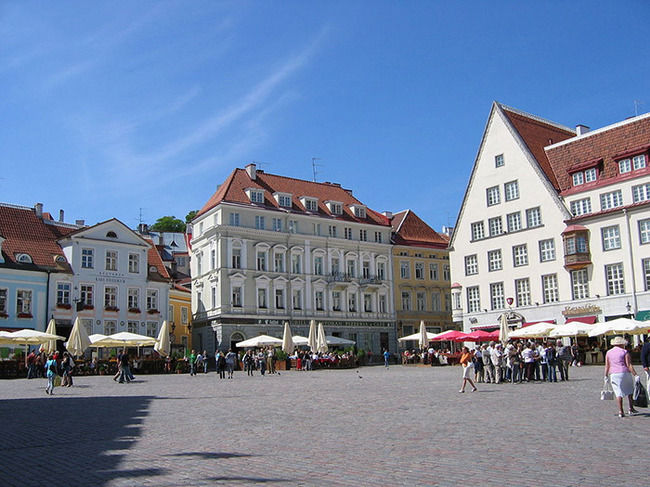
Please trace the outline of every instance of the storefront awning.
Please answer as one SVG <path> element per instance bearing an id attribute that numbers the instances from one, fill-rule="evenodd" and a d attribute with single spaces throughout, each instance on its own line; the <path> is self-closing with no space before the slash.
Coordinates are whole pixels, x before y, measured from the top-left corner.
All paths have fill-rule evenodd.
<path id="1" fill-rule="evenodd" d="M 492 331 L 498 329 L 499 329 L 500 325 L 498 324 L 492 324 L 490 325 L 478 325 L 472 326 L 471 325 L 470 330 L 475 331 L 479 330 Z"/>
<path id="2" fill-rule="evenodd" d="M 586 324 L 594 324 L 597 320 L 597 316 L 585 316 L 581 317 L 577 317 L 567 318 L 566 323 L 574 322 L 578 322 Z"/>
<path id="3" fill-rule="evenodd" d="M 636 316 L 636 320 L 641 321 L 646 321 L 650 320 L 650 310 L 645 310 L 637 312 Z"/>

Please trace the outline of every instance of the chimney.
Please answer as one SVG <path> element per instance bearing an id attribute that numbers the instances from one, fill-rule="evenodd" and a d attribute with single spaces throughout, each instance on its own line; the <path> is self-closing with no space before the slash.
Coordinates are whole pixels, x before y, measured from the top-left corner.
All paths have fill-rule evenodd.
<path id="1" fill-rule="evenodd" d="M 162 232 L 160 232 L 158 236 L 158 245 L 163 246 L 164 244 L 164 237 Z"/>
<path id="2" fill-rule="evenodd" d="M 64 210 L 62 209 L 60 209 L 59 214 L 59 222 L 64 222 Z"/>
<path id="3" fill-rule="evenodd" d="M 251 179 L 252 180 L 256 180 L 256 174 L 257 172 L 255 163 L 251 163 L 247 165 L 246 164 L 245 169 Z"/>
<path id="4" fill-rule="evenodd" d="M 34 207 L 35 213 L 37 217 L 42 219 L 43 215 L 43 204 L 41 203 L 36 203 Z"/>
<path id="5" fill-rule="evenodd" d="M 148 233 L 148 225 L 145 223 L 139 223 L 138 226 L 138 233 L 140 233 L 142 235 L 147 235 Z"/>
<path id="6" fill-rule="evenodd" d="M 393 215 L 391 211 L 384 211 L 383 214 L 385 216 L 389 219 L 392 219 Z"/>
<path id="7" fill-rule="evenodd" d="M 79 219 L 75 221 L 75 225 L 81 227 L 85 226 L 85 220 L 81 219 Z"/>
<path id="8" fill-rule="evenodd" d="M 588 126 L 580 124 L 576 125 L 576 132 L 577 136 L 580 136 L 585 134 L 590 131 L 590 128 Z"/>

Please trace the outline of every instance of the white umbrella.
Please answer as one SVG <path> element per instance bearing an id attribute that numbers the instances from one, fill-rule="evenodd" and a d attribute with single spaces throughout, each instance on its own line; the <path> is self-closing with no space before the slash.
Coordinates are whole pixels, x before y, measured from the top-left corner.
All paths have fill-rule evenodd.
<path id="1" fill-rule="evenodd" d="M 66 349 L 74 356 L 82 355 L 91 344 L 90 338 L 88 336 L 85 327 L 81 325 L 79 318 L 77 317 L 75 321 L 68 340 L 65 344 Z"/>
<path id="2" fill-rule="evenodd" d="M 166 357 L 170 355 L 171 348 L 170 337 L 170 328 L 167 320 L 164 320 L 162 324 L 157 338 L 157 343 L 153 346 L 154 350 L 158 352 L 161 356 Z"/>
<path id="3" fill-rule="evenodd" d="M 57 350 L 56 342 L 56 338 L 52 340 L 48 340 L 41 345 L 40 350 L 45 352 L 48 356 L 53 353 Z M 47 328 L 45 332 L 51 335 L 56 335 L 56 324 L 54 319 L 51 319 L 48 324 Z"/>
<path id="4" fill-rule="evenodd" d="M 307 345 L 308 345 L 311 351 L 316 351 L 317 349 L 317 335 L 316 324 L 315 320 L 311 320 L 310 325 Z"/>
<path id="5" fill-rule="evenodd" d="M 318 326 L 317 341 L 317 351 L 322 353 L 326 353 L 328 351 L 328 347 L 323 326 L 322 322 L 319 322 Z"/>
<path id="6" fill-rule="evenodd" d="M 425 325 L 424 320 L 421 320 L 420 325 L 420 329 L 418 342 L 421 350 L 427 347 L 429 342 L 428 336 L 427 334 Z"/>
<path id="7" fill-rule="evenodd" d="M 259 335 L 259 336 L 236 343 L 236 347 L 241 348 L 253 347 L 253 348 L 272 345 L 273 346 L 281 346 L 283 342 L 280 339 L 266 335 Z"/>
<path id="8" fill-rule="evenodd" d="M 509 338 L 528 338 L 543 337 L 548 336 L 549 332 L 557 325 L 547 322 L 539 322 L 532 325 L 520 328 L 514 331 L 509 334 Z"/>
<path id="9" fill-rule="evenodd" d="M 334 336 L 326 336 L 325 338 L 328 345 L 336 346 L 353 345 L 356 343 L 355 341 L 342 338 Z"/>
<path id="10" fill-rule="evenodd" d="M 282 343 L 282 349 L 285 353 L 289 354 L 293 353 L 295 347 L 292 339 L 292 335 L 290 327 L 289 322 L 284 322 L 284 331 Z"/>
<path id="11" fill-rule="evenodd" d="M 299 346 L 307 346 L 309 341 L 307 337 L 296 335 L 295 334 L 292 338 L 294 345 Z"/>
<path id="12" fill-rule="evenodd" d="M 34 345 L 43 344 L 51 340 L 64 340 L 65 337 L 60 336 L 29 329 L 24 329 L 11 333 L 11 339 L 13 343 L 29 345 Z"/>
<path id="13" fill-rule="evenodd" d="M 507 315 L 506 313 L 502 313 L 500 317 L 500 333 L 499 338 L 503 345 L 508 341 L 509 332 L 507 319 Z"/>
<path id="14" fill-rule="evenodd" d="M 120 332 L 108 336 L 104 339 L 99 340 L 93 343 L 93 346 L 103 346 L 107 347 L 124 346 L 130 346 L 134 347 L 145 346 L 151 346 L 156 344 L 156 340 L 154 338 L 129 332 Z"/>
<path id="15" fill-rule="evenodd" d="M 11 332 L 1 331 L 0 332 L 0 344 L 8 344 L 15 343 L 13 340 Z"/>
<path id="16" fill-rule="evenodd" d="M 414 334 L 399 338 L 398 341 L 402 342 L 407 341 L 419 341 L 420 337 L 420 332 Z M 426 331 L 427 341 L 427 343 L 437 336 L 438 334 Z"/>
<path id="17" fill-rule="evenodd" d="M 588 334 L 594 327 L 593 325 L 589 325 L 578 321 L 572 321 L 574 322 L 567 323 L 563 325 L 557 325 L 549 332 L 548 336 L 552 338 L 559 337 L 568 337 L 587 336 Z"/>
<path id="18" fill-rule="evenodd" d="M 596 324 L 592 327 L 588 333 L 590 337 L 602 335 L 627 334 L 635 335 L 648 333 L 650 329 L 650 322 L 640 321 L 629 318 L 622 317 L 614 320 Z"/>
<path id="19" fill-rule="evenodd" d="M 89 336 L 90 343 L 91 341 L 91 346 L 95 347 L 97 342 L 104 340 L 108 338 L 106 335 L 100 334 L 93 334 Z"/>

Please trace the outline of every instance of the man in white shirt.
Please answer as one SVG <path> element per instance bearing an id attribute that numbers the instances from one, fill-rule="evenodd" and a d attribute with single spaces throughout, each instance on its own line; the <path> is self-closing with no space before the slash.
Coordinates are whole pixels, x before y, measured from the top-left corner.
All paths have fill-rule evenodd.
<path id="1" fill-rule="evenodd" d="M 503 355 L 502 346 L 500 343 L 495 346 L 491 352 L 491 360 L 494 367 L 494 381 L 497 385 L 501 382 L 502 376 L 502 369 L 501 369 L 503 361 Z"/>

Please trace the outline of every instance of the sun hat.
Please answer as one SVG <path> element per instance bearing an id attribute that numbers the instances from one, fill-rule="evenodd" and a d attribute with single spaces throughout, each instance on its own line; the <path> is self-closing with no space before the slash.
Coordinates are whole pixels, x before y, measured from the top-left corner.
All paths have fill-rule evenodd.
<path id="1" fill-rule="evenodd" d="M 624 346 L 628 344 L 627 340 L 620 336 L 617 336 L 611 340 L 610 343 L 612 346 L 616 346 L 619 345 Z"/>

